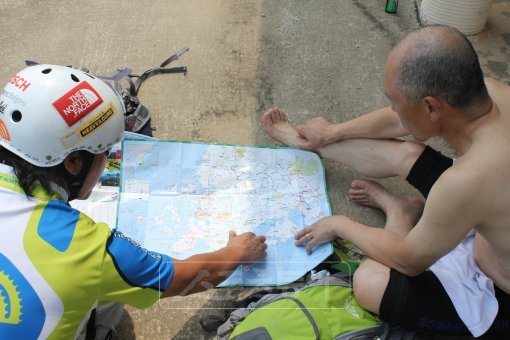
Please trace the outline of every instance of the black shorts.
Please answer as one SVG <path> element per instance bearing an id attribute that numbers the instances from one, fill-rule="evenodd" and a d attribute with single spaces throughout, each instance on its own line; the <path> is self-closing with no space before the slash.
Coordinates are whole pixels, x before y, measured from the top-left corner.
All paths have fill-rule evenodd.
<path id="1" fill-rule="evenodd" d="M 447 335 L 471 335 L 471 334 L 458 315 L 453 304 L 438 278 L 431 271 L 427 271 L 417 276 L 409 277 L 391 268 L 389 281 L 380 306 L 380 316 L 384 321 L 397 324 L 419 332 Z M 510 339 L 510 295 L 495 286 L 495 291 L 499 306 L 498 313 L 495 320 L 489 329 L 482 338 Z"/>
<path id="2" fill-rule="evenodd" d="M 454 306 L 439 280 L 432 271 L 427 271 L 417 276 L 409 277 L 391 269 L 389 282 L 381 302 L 380 315 L 383 320 L 403 326 L 413 330 L 431 333 L 449 335 L 470 335 L 469 331 L 457 314 Z M 453 159 L 447 157 L 427 146 L 413 166 L 406 180 L 421 192 L 426 198 L 431 188 L 440 175 L 453 164 Z M 497 317 L 491 327 L 483 336 L 493 338 L 510 338 L 510 295 L 495 287 L 497 299 L 499 303 L 499 309 Z"/>
<path id="3" fill-rule="evenodd" d="M 443 155 L 439 152 L 427 146 L 424 150 L 411 169 L 409 174 L 406 180 L 413 186 L 420 191 L 425 198 L 427 197 L 431 188 L 436 181 L 442 174 L 445 171 L 453 165 L 453 159 Z"/>

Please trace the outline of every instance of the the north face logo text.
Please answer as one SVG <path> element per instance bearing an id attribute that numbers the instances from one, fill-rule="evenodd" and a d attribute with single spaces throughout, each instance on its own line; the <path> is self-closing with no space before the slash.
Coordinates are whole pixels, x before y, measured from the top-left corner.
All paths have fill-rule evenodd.
<path id="1" fill-rule="evenodd" d="M 102 98 L 100 96 L 88 83 L 84 81 L 53 103 L 53 105 L 59 112 L 68 125 L 71 126 L 94 109 L 103 102 Z"/>

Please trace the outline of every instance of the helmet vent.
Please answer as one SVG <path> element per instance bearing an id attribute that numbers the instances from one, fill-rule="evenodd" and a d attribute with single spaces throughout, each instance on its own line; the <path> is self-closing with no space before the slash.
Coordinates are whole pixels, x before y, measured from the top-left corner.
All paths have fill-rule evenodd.
<path id="1" fill-rule="evenodd" d="M 45 69 L 41 71 L 43 74 L 47 74 L 51 72 L 53 70 L 50 68 L 46 68 L 48 69 Z"/>
<path id="2" fill-rule="evenodd" d="M 20 111 L 16 110 L 12 112 L 11 117 L 13 122 L 17 123 L 21 121 L 22 117 L 22 115 Z"/>
<path id="3" fill-rule="evenodd" d="M 91 75 L 90 74 L 85 72 L 86 75 L 93 79 L 95 79 L 95 77 Z"/>
<path id="4" fill-rule="evenodd" d="M 79 82 L 79 81 L 78 77 L 73 74 L 71 74 L 71 79 L 75 82 Z"/>

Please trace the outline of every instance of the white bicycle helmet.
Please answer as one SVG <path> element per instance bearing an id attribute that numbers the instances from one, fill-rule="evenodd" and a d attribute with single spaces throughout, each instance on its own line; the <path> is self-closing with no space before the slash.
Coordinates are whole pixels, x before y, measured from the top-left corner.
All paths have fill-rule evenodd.
<path id="1" fill-rule="evenodd" d="M 124 109 L 121 99 L 105 82 L 82 71 L 68 67 L 53 65 L 37 65 L 28 67 L 12 77 L 0 95 L 0 145 L 32 164 L 42 167 L 50 167 L 62 163 L 67 155 L 74 151 L 84 150 L 97 154 L 105 151 L 121 139 L 124 128 Z"/>

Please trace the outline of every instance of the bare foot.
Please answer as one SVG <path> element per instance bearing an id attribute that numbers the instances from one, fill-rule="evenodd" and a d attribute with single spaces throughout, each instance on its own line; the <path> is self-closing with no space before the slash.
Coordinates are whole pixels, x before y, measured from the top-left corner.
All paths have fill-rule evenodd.
<path id="1" fill-rule="evenodd" d="M 349 191 L 349 197 L 351 201 L 363 205 L 377 208 L 383 211 L 387 217 L 387 228 L 394 224 L 401 225 L 411 224 L 410 227 L 415 225 L 423 212 L 424 202 L 422 198 L 414 196 L 397 196 L 391 193 L 380 184 L 371 180 L 356 179 L 351 184 L 351 188 Z"/>
<path id="2" fill-rule="evenodd" d="M 272 138 L 286 145 L 290 146 L 297 147 L 298 144 L 306 141 L 297 131 L 294 125 L 289 122 L 287 116 L 284 111 L 278 108 L 272 108 L 265 112 L 261 118 L 261 121 L 265 128 L 268 135 Z"/>

